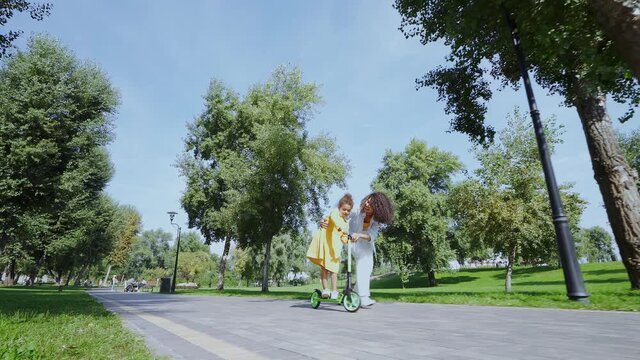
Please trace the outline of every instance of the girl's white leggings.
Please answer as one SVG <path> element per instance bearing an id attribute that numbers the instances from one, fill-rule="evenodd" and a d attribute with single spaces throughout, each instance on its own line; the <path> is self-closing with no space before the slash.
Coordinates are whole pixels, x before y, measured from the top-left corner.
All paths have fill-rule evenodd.
<path id="1" fill-rule="evenodd" d="M 356 292 L 362 297 L 366 297 L 370 296 L 370 278 L 372 273 L 373 267 L 373 253 L 369 256 L 361 256 L 358 258 L 356 258 Z"/>

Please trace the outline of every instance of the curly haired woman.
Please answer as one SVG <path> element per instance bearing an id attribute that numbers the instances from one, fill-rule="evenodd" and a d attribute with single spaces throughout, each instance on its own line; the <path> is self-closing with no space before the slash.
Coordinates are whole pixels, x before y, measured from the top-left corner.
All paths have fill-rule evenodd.
<path id="1" fill-rule="evenodd" d="M 385 224 L 389 224 L 393 221 L 394 213 L 394 208 L 393 204 L 387 196 L 381 192 L 373 192 L 362 199 L 358 212 L 352 213 L 349 222 L 349 227 L 350 235 L 355 244 L 352 252 L 356 262 L 356 281 L 357 291 L 361 298 L 361 306 L 370 306 L 375 304 L 375 300 L 370 298 L 370 277 L 372 273 L 375 253 L 375 239 L 377 238 L 381 225 Z M 328 226 L 328 220 L 324 218 L 320 225 L 323 229 Z"/>

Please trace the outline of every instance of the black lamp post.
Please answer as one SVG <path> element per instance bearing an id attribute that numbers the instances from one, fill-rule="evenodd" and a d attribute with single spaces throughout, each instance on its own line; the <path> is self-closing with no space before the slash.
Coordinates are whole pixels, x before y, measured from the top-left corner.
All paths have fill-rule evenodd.
<path id="1" fill-rule="evenodd" d="M 588 298 L 583 279 L 578 263 L 574 244 L 560 196 L 545 137 L 543 127 L 537 107 L 527 69 L 519 35 L 516 24 L 507 9 L 503 7 L 507 23 L 511 34 L 529 105 L 540 156 L 550 200 L 553 220 L 567 291 L 567 295 L 569 299 L 588 303 Z"/>
<path id="2" fill-rule="evenodd" d="M 180 241 L 181 227 L 177 224 L 173 223 L 173 220 L 177 212 L 172 211 L 168 212 L 168 213 L 170 217 L 170 221 L 172 225 L 177 227 L 177 233 L 176 254 L 175 263 L 174 267 L 173 278 L 171 286 L 171 293 L 175 293 L 176 281 L 177 270 L 178 260 L 180 245 Z"/>

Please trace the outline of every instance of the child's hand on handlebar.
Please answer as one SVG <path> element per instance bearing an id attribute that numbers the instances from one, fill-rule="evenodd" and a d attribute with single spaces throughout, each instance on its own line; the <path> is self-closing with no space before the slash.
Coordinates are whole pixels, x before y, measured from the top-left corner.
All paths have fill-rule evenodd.
<path id="1" fill-rule="evenodd" d="M 357 242 L 360 236 L 361 235 L 357 233 L 354 233 L 350 234 L 351 239 L 353 243 Z"/>

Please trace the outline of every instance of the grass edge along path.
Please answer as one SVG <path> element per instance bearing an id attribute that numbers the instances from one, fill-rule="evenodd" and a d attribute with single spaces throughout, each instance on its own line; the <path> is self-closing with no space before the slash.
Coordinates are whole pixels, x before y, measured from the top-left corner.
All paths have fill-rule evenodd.
<path id="1" fill-rule="evenodd" d="M 414 273 L 403 290 L 399 277 L 393 274 L 371 282 L 372 297 L 381 302 L 393 302 L 426 303 L 549 308 L 572 309 L 634 311 L 640 311 L 640 291 L 631 291 L 625 269 L 620 262 L 584 264 L 581 267 L 589 296 L 589 305 L 567 299 L 562 269 L 545 267 L 516 267 L 513 276 L 513 292 L 509 294 L 504 292 L 505 268 L 488 268 L 466 269 L 437 273 L 439 285 L 435 287 L 426 287 L 426 274 Z M 270 287 L 270 292 L 265 294 L 260 292 L 260 288 L 254 287 L 230 288 L 220 291 L 213 289 L 177 290 L 178 294 L 230 296 L 246 296 L 303 300 L 308 299 L 312 291 L 318 284 L 313 283 L 302 286 Z"/>
<path id="2" fill-rule="evenodd" d="M 17 287 L 0 287 L 0 359 L 6 360 L 21 359 L 138 359 L 143 360 L 155 358 L 139 335 L 125 328 L 120 317 L 108 311 L 83 289 L 66 289 L 62 292 L 58 292 L 55 286 Z"/>

